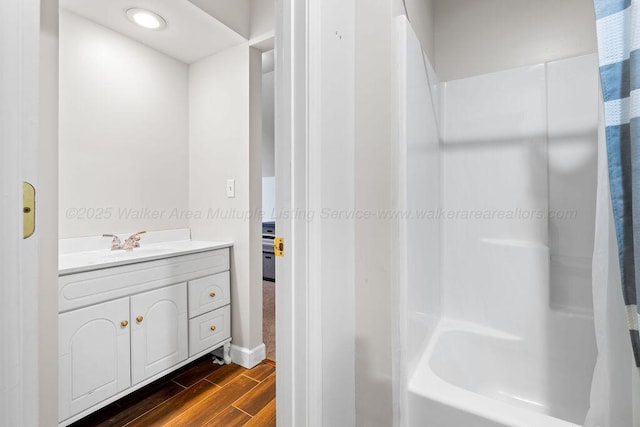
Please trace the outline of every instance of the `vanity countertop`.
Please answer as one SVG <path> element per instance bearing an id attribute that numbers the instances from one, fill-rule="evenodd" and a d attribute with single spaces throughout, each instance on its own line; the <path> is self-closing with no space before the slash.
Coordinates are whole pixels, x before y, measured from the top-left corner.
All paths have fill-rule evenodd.
<path id="1" fill-rule="evenodd" d="M 143 238 L 140 243 L 141 246 L 130 251 L 120 250 L 110 250 L 110 241 L 101 237 L 93 237 L 74 239 L 65 239 L 60 241 L 59 270 L 59 276 L 112 267 L 168 258 L 176 256 L 189 254 L 224 248 L 233 246 L 232 242 L 200 241 L 190 239 L 183 233 L 175 233 L 171 236 L 164 232 L 164 237 L 170 237 L 165 241 L 161 241 L 163 236 L 154 235 L 149 233 L 150 239 Z M 101 249 L 95 249 L 96 242 L 100 242 Z"/>

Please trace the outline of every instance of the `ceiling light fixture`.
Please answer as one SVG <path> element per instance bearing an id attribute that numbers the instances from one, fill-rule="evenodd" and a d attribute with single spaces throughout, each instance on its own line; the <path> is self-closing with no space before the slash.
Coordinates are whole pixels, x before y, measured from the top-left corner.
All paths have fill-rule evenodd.
<path id="1" fill-rule="evenodd" d="M 158 30 L 165 28 L 167 24 L 163 17 L 151 11 L 143 9 L 137 8 L 134 8 L 126 10 L 126 14 L 130 21 L 137 25 L 147 29 Z"/>

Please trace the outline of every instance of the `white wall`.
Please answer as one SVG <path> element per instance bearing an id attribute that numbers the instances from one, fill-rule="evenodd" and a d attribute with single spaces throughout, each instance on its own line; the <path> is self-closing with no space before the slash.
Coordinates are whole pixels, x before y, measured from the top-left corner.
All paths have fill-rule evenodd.
<path id="1" fill-rule="evenodd" d="M 192 212 L 203 217 L 191 219 L 192 238 L 202 240 L 229 240 L 234 242 L 231 261 L 232 295 L 232 328 L 233 344 L 250 350 L 262 344 L 262 281 L 261 218 L 257 215 L 247 218 L 248 213 L 260 209 L 261 204 L 260 105 L 261 87 L 260 52 L 245 45 L 231 48 L 192 64 L 189 70 L 189 130 L 189 205 Z M 226 194 L 226 179 L 235 179 L 235 198 L 228 198 Z"/>
<path id="2" fill-rule="evenodd" d="M 275 176 L 271 177 L 263 177 L 262 182 L 262 210 L 264 214 L 263 222 L 268 222 L 275 221 L 277 217 L 276 202 L 276 180 Z"/>
<path id="3" fill-rule="evenodd" d="M 357 173 L 353 167 L 357 160 L 357 142 L 353 142 L 356 124 L 354 88 L 358 80 L 354 80 L 354 52 L 357 42 L 353 25 L 357 11 L 353 0 L 323 0 L 316 2 L 316 9 L 323 18 L 320 25 L 310 24 L 309 31 L 319 34 L 315 41 L 321 56 L 310 59 L 309 90 L 311 101 L 309 107 L 310 147 L 309 157 L 322 160 L 310 167 L 309 187 L 321 189 L 317 197 L 312 196 L 315 212 L 325 207 L 335 212 L 348 212 L 357 207 Z M 322 334 L 322 426 L 352 426 L 356 421 L 357 412 L 356 393 L 356 377 L 359 341 L 354 310 L 357 290 L 353 280 L 359 258 L 356 253 L 357 227 L 352 220 L 344 217 L 338 219 L 325 217 L 315 221 L 313 227 L 318 232 L 310 236 L 309 256 L 322 261 L 312 264 L 309 273 L 318 276 L 312 283 L 320 288 L 309 297 L 321 297 L 322 315 L 320 319 Z M 320 264 L 320 269 L 312 269 Z"/>
<path id="4" fill-rule="evenodd" d="M 251 12 L 250 17 L 250 39 L 258 38 L 267 34 L 273 34 L 275 27 L 275 0 L 251 0 L 250 3 Z"/>
<path id="5" fill-rule="evenodd" d="M 405 2 L 407 15 L 415 34 L 420 42 L 422 49 L 427 55 L 432 62 L 434 60 L 435 50 L 434 17 L 434 0 L 406 0 Z"/>
<path id="6" fill-rule="evenodd" d="M 262 209 L 265 214 L 264 221 L 275 221 L 276 212 L 275 205 L 276 192 L 275 171 L 275 90 L 274 51 L 272 50 L 262 54 L 262 166 L 262 174 L 263 178 L 262 191 Z"/>
<path id="7" fill-rule="evenodd" d="M 188 70 L 187 65 L 63 9 L 60 14 L 60 184 L 60 238 L 116 232 L 188 228 L 188 219 L 180 216 L 188 207 Z"/>
<path id="8" fill-rule="evenodd" d="M 245 83 L 249 88 L 249 148 L 247 157 L 249 170 L 249 210 L 257 214 L 253 215 L 249 221 L 249 239 L 247 243 L 249 250 L 244 261 L 248 265 L 249 275 L 249 281 L 247 285 L 249 289 L 249 298 L 244 300 L 245 306 L 250 312 L 249 321 L 250 345 L 244 348 L 255 349 L 258 345 L 261 349 L 257 357 L 256 364 L 265 357 L 265 350 L 262 337 L 263 305 L 263 290 L 262 271 L 263 267 L 262 236 L 262 134 L 262 52 L 254 47 L 248 47 L 249 63 L 249 75 Z"/>
<path id="9" fill-rule="evenodd" d="M 392 2 L 388 0 L 356 0 L 355 24 L 356 34 L 355 61 L 355 210 L 376 212 L 392 208 L 392 106 L 391 75 L 393 55 L 391 44 L 392 36 Z M 388 219 L 373 218 L 366 220 L 360 220 L 355 222 L 355 287 L 356 342 L 355 352 L 356 420 L 358 426 L 390 426 L 393 420 L 392 377 L 392 255 L 392 222 Z"/>
<path id="10" fill-rule="evenodd" d="M 443 81 L 508 69 L 524 65 L 544 62 L 596 52 L 595 25 L 593 2 L 584 0 L 434 0 L 435 48 L 435 66 L 439 76 Z"/>
<path id="11" fill-rule="evenodd" d="M 275 159 L 274 155 L 275 143 L 275 91 L 274 93 L 275 85 L 275 72 L 273 68 L 274 55 L 274 51 L 272 50 L 262 55 L 263 64 L 272 64 L 268 69 L 263 67 L 262 82 L 262 173 L 263 177 L 275 177 Z"/>
<path id="12" fill-rule="evenodd" d="M 37 222 L 39 252 L 38 279 L 39 316 L 38 323 L 38 356 L 39 394 L 38 403 L 39 427 L 57 426 L 58 414 L 58 314 L 57 299 L 58 255 L 58 77 L 58 1 L 41 0 L 40 26 L 41 30 L 40 43 L 40 94 L 38 159 Z"/>
<path id="13" fill-rule="evenodd" d="M 250 35 L 251 0 L 234 0 L 232 3 L 227 0 L 188 0 L 192 3 L 196 5 L 239 34 L 248 39 Z"/>
<path id="14" fill-rule="evenodd" d="M 247 39 L 252 39 L 259 38 L 267 34 L 273 34 L 275 27 L 275 0 L 236 0 L 232 1 L 224 0 L 188 0 L 190 1 Z"/>

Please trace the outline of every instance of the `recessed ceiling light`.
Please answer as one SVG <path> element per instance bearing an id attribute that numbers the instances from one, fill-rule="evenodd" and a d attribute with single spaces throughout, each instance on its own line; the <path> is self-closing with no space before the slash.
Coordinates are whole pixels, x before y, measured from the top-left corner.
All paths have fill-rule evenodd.
<path id="1" fill-rule="evenodd" d="M 163 17 L 151 11 L 143 9 L 137 8 L 127 9 L 126 14 L 130 21 L 142 27 L 149 29 L 156 30 L 160 30 L 166 27 L 167 24 Z"/>

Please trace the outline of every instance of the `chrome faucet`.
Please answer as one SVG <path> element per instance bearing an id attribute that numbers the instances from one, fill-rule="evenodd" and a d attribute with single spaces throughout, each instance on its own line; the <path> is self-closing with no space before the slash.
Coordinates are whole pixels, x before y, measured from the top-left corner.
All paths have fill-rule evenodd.
<path id="1" fill-rule="evenodd" d="M 118 250 L 122 249 L 122 244 L 120 239 L 117 235 L 111 234 L 103 234 L 102 238 L 103 237 L 111 237 L 112 239 L 111 246 L 111 250 Z"/>
<path id="2" fill-rule="evenodd" d="M 142 231 L 133 234 L 126 239 L 123 244 L 120 239 L 117 235 L 111 234 L 103 234 L 103 237 L 112 237 L 111 250 L 125 250 L 130 251 L 137 247 L 141 247 L 140 246 L 141 235 L 146 233 L 146 231 Z"/>
<path id="3" fill-rule="evenodd" d="M 141 247 L 139 242 L 141 239 L 141 235 L 146 233 L 146 231 L 142 231 L 133 234 L 127 238 L 122 246 L 122 249 L 127 250 L 132 250 L 137 247 Z"/>

